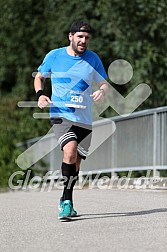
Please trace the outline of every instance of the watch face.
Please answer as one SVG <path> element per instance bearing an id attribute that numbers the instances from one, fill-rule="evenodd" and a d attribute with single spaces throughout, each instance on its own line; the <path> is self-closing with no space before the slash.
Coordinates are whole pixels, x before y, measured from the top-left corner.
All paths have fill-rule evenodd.
<path id="1" fill-rule="evenodd" d="M 105 94 L 105 93 L 103 89 L 100 89 L 100 91 L 101 91 L 104 96 Z"/>

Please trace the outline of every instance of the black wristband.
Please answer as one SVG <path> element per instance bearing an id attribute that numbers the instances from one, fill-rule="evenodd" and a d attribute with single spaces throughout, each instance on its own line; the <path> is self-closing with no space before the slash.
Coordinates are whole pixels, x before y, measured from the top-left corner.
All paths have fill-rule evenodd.
<path id="1" fill-rule="evenodd" d="M 44 91 L 42 90 L 40 90 L 36 93 L 37 101 L 41 95 L 45 95 Z"/>

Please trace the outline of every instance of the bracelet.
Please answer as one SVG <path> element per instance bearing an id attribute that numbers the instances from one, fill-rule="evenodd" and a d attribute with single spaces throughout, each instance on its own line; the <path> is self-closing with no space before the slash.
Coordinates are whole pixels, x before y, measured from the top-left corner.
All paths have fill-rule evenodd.
<path id="1" fill-rule="evenodd" d="M 102 91 L 103 96 L 105 96 L 105 94 L 104 89 L 100 88 L 101 93 Z"/>
<path id="2" fill-rule="evenodd" d="M 36 93 L 37 101 L 41 95 L 45 95 L 44 91 L 42 90 L 40 90 Z"/>

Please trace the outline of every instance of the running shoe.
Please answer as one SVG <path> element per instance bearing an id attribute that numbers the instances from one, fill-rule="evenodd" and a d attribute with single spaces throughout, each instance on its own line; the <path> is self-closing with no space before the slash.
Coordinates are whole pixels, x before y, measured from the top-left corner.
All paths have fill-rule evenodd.
<path id="1" fill-rule="evenodd" d="M 72 208 L 71 201 L 69 200 L 64 200 L 66 201 L 62 201 L 61 205 L 61 209 L 58 215 L 58 219 L 63 219 L 61 220 L 65 219 L 69 219 L 71 216 Z"/>
<path id="2" fill-rule="evenodd" d="M 78 216 L 77 212 L 72 206 L 71 217 L 75 217 Z"/>
<path id="3" fill-rule="evenodd" d="M 76 210 L 72 207 L 71 214 L 70 218 L 71 217 L 76 217 L 78 215 Z M 60 202 L 58 208 L 58 209 L 61 213 L 63 206 L 63 202 L 62 198 L 60 198 Z"/>

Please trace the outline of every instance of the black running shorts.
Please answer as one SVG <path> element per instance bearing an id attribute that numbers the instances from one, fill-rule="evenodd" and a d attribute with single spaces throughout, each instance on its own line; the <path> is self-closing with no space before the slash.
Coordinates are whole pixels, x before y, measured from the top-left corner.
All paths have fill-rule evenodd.
<path id="1" fill-rule="evenodd" d="M 90 146 L 92 134 L 92 127 L 76 122 L 70 121 L 64 118 L 51 118 L 51 125 L 53 126 L 53 130 L 55 135 L 57 139 L 59 144 L 60 144 L 61 150 L 63 150 L 63 148 L 68 142 L 72 141 L 76 141 L 78 145 L 77 146 L 77 150 L 79 155 L 82 159 L 86 159 L 87 153 L 88 155 L 88 150 Z"/>

